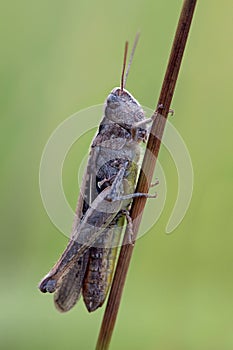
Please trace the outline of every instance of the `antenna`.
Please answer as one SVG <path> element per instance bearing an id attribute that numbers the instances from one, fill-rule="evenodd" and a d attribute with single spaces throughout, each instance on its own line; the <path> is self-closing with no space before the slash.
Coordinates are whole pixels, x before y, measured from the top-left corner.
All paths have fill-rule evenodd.
<path id="1" fill-rule="evenodd" d="M 132 62 L 136 48 L 137 44 L 139 39 L 140 33 L 138 32 L 135 37 L 135 38 L 132 50 L 131 52 L 129 61 L 126 72 L 124 79 L 124 84 L 123 86 L 125 87 L 126 82 L 129 72 Z"/>
<path id="2" fill-rule="evenodd" d="M 125 71 L 126 63 L 128 48 L 128 41 L 126 41 L 125 45 L 124 56 L 123 65 L 121 79 L 121 93 L 122 95 L 125 84 L 125 79 L 124 75 Z"/>
<path id="3" fill-rule="evenodd" d="M 129 72 L 131 66 L 135 51 L 139 38 L 140 34 L 139 31 L 136 35 L 133 46 L 130 56 L 129 61 L 125 75 L 124 73 L 125 71 L 126 59 L 128 47 L 128 42 L 126 42 L 124 58 L 122 74 L 121 79 L 121 92 L 122 94 L 124 87 L 125 89 L 126 82 Z"/>

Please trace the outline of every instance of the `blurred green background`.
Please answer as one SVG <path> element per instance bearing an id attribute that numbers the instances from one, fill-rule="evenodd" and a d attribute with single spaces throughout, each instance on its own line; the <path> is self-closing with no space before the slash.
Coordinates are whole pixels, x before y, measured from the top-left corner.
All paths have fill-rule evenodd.
<path id="1" fill-rule="evenodd" d="M 67 314 L 58 314 L 53 305 L 52 296 L 41 294 L 37 288 L 38 282 L 54 263 L 68 241 L 51 223 L 42 205 L 38 182 L 39 163 L 44 146 L 53 130 L 70 115 L 83 108 L 103 102 L 110 90 L 119 83 L 125 39 L 132 44 L 136 31 L 141 30 L 141 36 L 129 77 L 127 87 L 142 104 L 153 108 L 156 104 L 181 6 L 182 1 L 92 1 L 21 1 L 1 2 L 1 15 L 1 183 L 1 283 L 0 348 L 5 349 L 94 349 L 104 309 L 89 315 L 82 302 Z M 233 222 L 232 207 L 233 185 L 232 145 L 233 35 L 232 16 L 233 6 L 230 0 L 217 1 L 205 0 L 198 3 L 172 106 L 176 115 L 170 119 L 185 140 L 193 162 L 195 181 L 191 205 L 183 221 L 171 235 L 165 235 L 165 227 L 175 202 L 177 191 L 177 174 L 172 159 L 163 147 L 159 156 L 167 178 L 168 190 L 165 209 L 155 227 L 137 243 L 132 261 L 112 342 L 111 349 L 201 350 L 214 349 L 229 350 L 233 348 L 233 266 L 232 245 Z M 73 148 L 66 162 L 63 175 L 66 195 L 74 208 L 78 192 L 77 170 L 81 161 L 79 149 L 86 149 L 90 142 L 91 134 Z"/>

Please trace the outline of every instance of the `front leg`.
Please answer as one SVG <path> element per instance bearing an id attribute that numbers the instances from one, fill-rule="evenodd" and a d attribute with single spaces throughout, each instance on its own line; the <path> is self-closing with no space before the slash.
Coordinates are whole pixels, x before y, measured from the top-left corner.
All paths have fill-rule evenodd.
<path id="1" fill-rule="evenodd" d="M 131 199 L 138 197 L 154 198 L 158 197 L 156 193 L 153 195 L 146 193 L 134 193 L 123 195 L 125 194 L 121 194 L 123 185 L 123 181 L 125 181 L 124 176 L 129 162 L 125 162 L 120 169 L 115 178 L 112 184 L 111 189 L 109 193 L 106 197 L 106 200 L 114 202 L 115 201 L 119 201 Z"/>

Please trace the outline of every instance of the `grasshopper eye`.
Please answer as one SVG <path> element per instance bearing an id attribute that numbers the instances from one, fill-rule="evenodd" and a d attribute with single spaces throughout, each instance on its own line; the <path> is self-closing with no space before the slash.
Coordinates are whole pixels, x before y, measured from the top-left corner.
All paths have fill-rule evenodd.
<path id="1" fill-rule="evenodd" d="M 119 105 L 120 104 L 119 101 L 118 97 L 114 94 L 110 94 L 107 99 L 107 103 L 108 107 L 112 108 L 113 109 L 117 108 Z"/>

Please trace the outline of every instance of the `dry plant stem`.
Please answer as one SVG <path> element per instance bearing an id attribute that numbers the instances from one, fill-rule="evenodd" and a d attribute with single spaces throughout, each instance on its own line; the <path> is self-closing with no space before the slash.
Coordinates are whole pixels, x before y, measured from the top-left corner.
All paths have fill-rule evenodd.
<path id="1" fill-rule="evenodd" d="M 137 186 L 136 192 L 147 193 L 151 182 L 159 151 L 166 121 L 173 95 L 188 35 L 192 20 L 195 7 L 197 0 L 184 0 L 171 52 L 159 99 L 157 106 L 159 106 L 154 113 L 158 113 L 159 117 L 154 120 L 148 142 Z M 112 286 L 102 323 L 96 348 L 98 350 L 108 350 L 114 327 L 128 269 L 134 246 L 131 244 L 124 244 L 120 252 Z M 130 214 L 133 221 L 133 241 L 135 241 L 141 220 L 142 215 L 146 202 L 146 197 L 134 198 Z M 127 242 L 128 237 L 125 236 L 123 241 Z"/>

